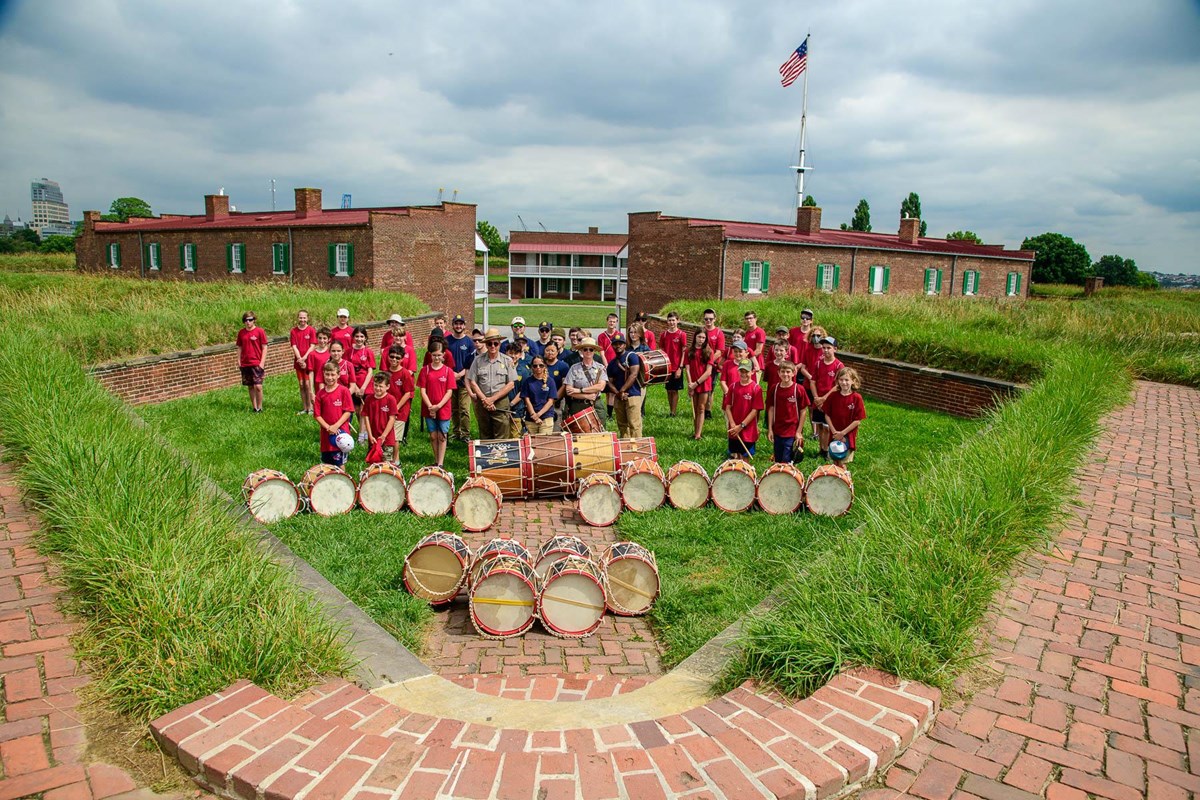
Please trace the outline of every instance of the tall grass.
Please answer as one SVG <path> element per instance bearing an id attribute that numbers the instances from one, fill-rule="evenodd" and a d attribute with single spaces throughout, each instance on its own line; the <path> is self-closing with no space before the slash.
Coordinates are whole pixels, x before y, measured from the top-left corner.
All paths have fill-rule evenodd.
<path id="1" fill-rule="evenodd" d="M 6 253 L 0 255 L 0 273 L 62 272 L 67 271 L 73 271 L 76 267 L 75 253 Z"/>
<path id="2" fill-rule="evenodd" d="M 208 494 L 201 474 L 173 458 L 62 350 L 48 346 L 34 330 L 11 325 L 0 359 L 0 435 L 8 457 L 20 463 L 19 478 L 45 525 L 41 541 L 61 567 L 71 609 L 85 622 L 75 646 L 103 693 L 117 710 L 146 720 L 246 677 L 273 691 L 288 693 L 306 685 L 318 675 L 345 672 L 350 664 L 337 627 L 327 620 L 314 601 L 296 588 L 289 573 L 262 553 L 249 533 L 235 523 L 224 504 Z"/>

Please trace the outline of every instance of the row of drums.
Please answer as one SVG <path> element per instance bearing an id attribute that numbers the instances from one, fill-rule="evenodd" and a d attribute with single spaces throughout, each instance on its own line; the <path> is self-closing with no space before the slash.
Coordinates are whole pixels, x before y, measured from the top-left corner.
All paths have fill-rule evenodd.
<path id="1" fill-rule="evenodd" d="M 464 588 L 468 595 L 470 620 L 481 637 L 501 639 L 522 635 L 538 620 L 550 634 L 565 638 L 584 638 L 596 632 L 606 609 L 623 616 L 643 615 L 651 608 L 661 589 L 654 553 L 632 541 L 610 544 L 596 562 L 587 544 L 575 536 L 555 536 L 543 544 L 535 559 L 522 543 L 514 539 L 492 539 L 475 552 L 457 534 L 441 531 L 424 536 L 404 559 L 403 584 L 410 593 L 437 606 L 451 602 Z"/>

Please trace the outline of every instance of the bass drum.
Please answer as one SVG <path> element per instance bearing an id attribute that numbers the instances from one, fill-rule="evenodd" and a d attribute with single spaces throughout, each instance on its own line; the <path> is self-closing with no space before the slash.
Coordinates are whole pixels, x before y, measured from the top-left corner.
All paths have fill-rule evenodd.
<path id="1" fill-rule="evenodd" d="M 300 493 L 295 484 L 282 472 L 271 469 L 260 469 L 249 474 L 243 483 L 242 494 L 250 514 L 261 524 L 270 524 L 291 517 L 303 507 L 303 501 Z"/>
<path id="2" fill-rule="evenodd" d="M 620 487 L 624 507 L 635 512 L 651 511 L 660 507 L 665 499 L 665 477 L 661 468 L 657 463 L 648 459 L 642 459 L 625 464 L 622 469 Z"/>
<path id="3" fill-rule="evenodd" d="M 470 591 L 470 618 L 477 631 L 486 638 L 502 639 L 522 635 L 534 624 L 536 599 L 539 593 L 539 581 L 532 567 L 525 561 L 501 554 L 483 564 Z"/>
<path id="4" fill-rule="evenodd" d="M 356 498 L 356 489 L 354 481 L 341 467 L 327 464 L 317 464 L 307 470 L 300 483 L 300 488 L 308 503 L 310 509 L 319 515 L 328 517 L 347 513 L 354 507 Z"/>
<path id="5" fill-rule="evenodd" d="M 630 616 L 644 614 L 651 608 L 660 591 L 659 574 L 654 554 L 645 548 L 633 542 L 618 542 L 608 546 L 601 559 L 601 567 L 604 574 L 607 590 L 607 606 L 617 615 Z"/>
<path id="6" fill-rule="evenodd" d="M 359 506 L 369 513 L 388 513 L 402 510 L 406 501 L 406 487 L 403 474 L 400 468 L 393 464 L 384 462 L 368 465 L 359 475 L 357 495 Z"/>
<path id="7" fill-rule="evenodd" d="M 641 362 L 641 368 L 637 380 L 643 386 L 662 383 L 666 382 L 671 375 L 670 360 L 666 353 L 660 350 L 651 350 L 637 354 Z"/>
<path id="8" fill-rule="evenodd" d="M 423 537 L 405 558 L 402 579 L 405 588 L 412 594 L 436 605 L 446 603 L 453 599 L 465 582 L 468 568 L 472 560 L 472 551 L 462 538 L 451 532 L 439 531 Z"/>
<path id="9" fill-rule="evenodd" d="M 609 526 L 615 523 L 622 510 L 622 502 L 616 480 L 606 474 L 596 473 L 583 478 L 580 482 L 577 499 L 577 508 L 580 515 L 587 524 L 597 527 Z"/>
<path id="10" fill-rule="evenodd" d="M 802 473 L 790 463 L 775 463 L 767 470 L 758 481 L 756 497 L 760 508 L 770 514 L 784 515 L 795 513 L 803 506 L 805 481 Z"/>
<path id="11" fill-rule="evenodd" d="M 574 492 L 576 484 L 575 454 L 572 433 L 561 433 L 557 434 L 526 435 L 526 448 L 531 464 L 533 488 L 532 497 L 567 496 Z"/>
<path id="12" fill-rule="evenodd" d="M 604 428 L 594 408 L 589 407 L 564 418 L 562 427 L 565 431 L 576 434 L 602 433 Z"/>
<path id="13" fill-rule="evenodd" d="M 583 638 L 592 635 L 602 622 L 607 600 L 603 577 L 600 569 L 591 561 L 571 556 L 552 563 L 544 578 L 537 602 L 537 614 L 546 630 L 553 635 L 565 638 Z"/>
<path id="14" fill-rule="evenodd" d="M 851 507 L 854 497 L 853 483 L 849 472 L 842 467 L 830 464 L 820 466 L 812 472 L 807 483 L 805 495 L 808 508 L 812 512 L 819 515 L 835 517 L 846 514 Z"/>
<path id="15" fill-rule="evenodd" d="M 713 503 L 719 508 L 727 512 L 734 513 L 748 510 L 754 504 L 757 488 L 756 474 L 753 465 L 748 462 L 736 459 L 731 459 L 724 462 L 718 467 L 713 476 L 711 494 Z"/>
<path id="16" fill-rule="evenodd" d="M 494 481 L 482 476 L 474 476 L 469 478 L 458 492 L 453 505 L 454 516 L 459 520 L 465 530 L 475 532 L 483 531 L 491 527 L 499 515 L 503 502 L 503 496 Z"/>
<path id="17" fill-rule="evenodd" d="M 672 505 L 676 508 L 685 509 L 695 509 L 704 507 L 710 499 L 711 482 L 707 472 L 700 464 L 690 461 L 680 461 L 669 469 L 667 476 L 667 493 Z"/>
<path id="18" fill-rule="evenodd" d="M 454 483 L 453 476 L 442 468 L 435 466 L 426 466 L 417 470 L 413 475 L 408 486 L 407 498 L 409 507 L 414 514 L 423 517 L 446 516 L 451 510 L 454 498 Z"/>

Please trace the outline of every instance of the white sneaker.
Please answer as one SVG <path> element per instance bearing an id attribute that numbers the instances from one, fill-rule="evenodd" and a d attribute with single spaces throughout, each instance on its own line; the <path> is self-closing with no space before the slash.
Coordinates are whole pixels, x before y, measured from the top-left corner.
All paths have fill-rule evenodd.
<path id="1" fill-rule="evenodd" d="M 364 431 L 360 431 L 358 438 L 359 444 L 367 442 L 367 433 Z"/>

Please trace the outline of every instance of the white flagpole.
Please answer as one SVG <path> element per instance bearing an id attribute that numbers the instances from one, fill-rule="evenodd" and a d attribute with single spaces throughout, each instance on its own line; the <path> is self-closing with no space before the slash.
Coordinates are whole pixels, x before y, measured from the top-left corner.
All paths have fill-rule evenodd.
<path id="1" fill-rule="evenodd" d="M 809 71 L 807 62 L 808 52 L 806 47 L 806 64 L 804 72 L 803 98 L 799 153 L 799 161 L 795 168 L 797 173 L 796 189 L 797 193 L 796 207 L 800 208 L 803 204 L 804 196 L 804 178 L 805 172 L 812 168 L 805 163 L 806 122 L 807 106 L 807 88 Z M 807 46 L 811 34 L 807 34 L 804 42 Z"/>

